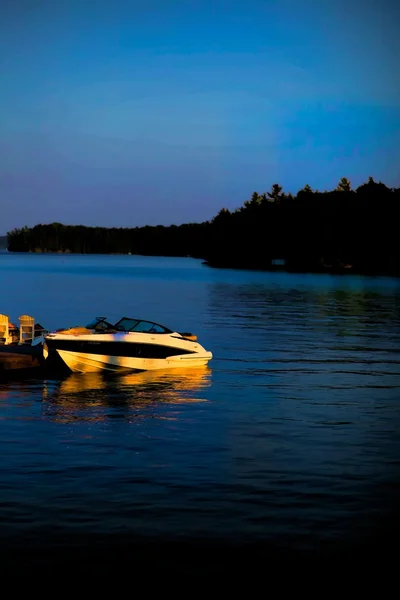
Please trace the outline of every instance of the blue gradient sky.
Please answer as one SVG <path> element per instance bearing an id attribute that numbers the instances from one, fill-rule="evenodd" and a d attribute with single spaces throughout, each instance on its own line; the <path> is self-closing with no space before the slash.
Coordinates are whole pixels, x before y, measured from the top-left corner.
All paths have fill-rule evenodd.
<path id="1" fill-rule="evenodd" d="M 400 186 L 400 37 L 398 33 L 400 3 L 368 0 L 250 0 L 244 1 L 204 0 L 82 1 L 17 0 L 2 7 L 0 18 L 1 85 L 0 112 L 0 235 L 13 227 L 55 221 L 93 225 L 126 226 L 179 223 L 209 219 L 222 207 L 236 208 L 255 191 L 265 191 L 277 181 L 292 193 L 307 183 L 317 189 L 330 189 L 345 175 L 357 186 L 370 175 L 392 186 Z"/>

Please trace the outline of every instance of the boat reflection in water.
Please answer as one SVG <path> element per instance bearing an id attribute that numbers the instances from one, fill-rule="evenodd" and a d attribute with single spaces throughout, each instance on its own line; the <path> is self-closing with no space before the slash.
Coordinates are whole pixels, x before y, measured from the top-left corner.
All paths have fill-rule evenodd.
<path id="1" fill-rule="evenodd" d="M 100 421 L 120 417 L 130 420 L 135 420 L 146 417 L 172 419 L 176 413 L 176 405 L 207 401 L 200 393 L 211 385 L 211 368 L 205 367 L 168 369 L 121 375 L 107 376 L 100 372 L 82 374 L 72 373 L 60 382 L 48 382 L 43 391 L 43 409 L 45 416 L 59 422 L 84 421 Z"/>

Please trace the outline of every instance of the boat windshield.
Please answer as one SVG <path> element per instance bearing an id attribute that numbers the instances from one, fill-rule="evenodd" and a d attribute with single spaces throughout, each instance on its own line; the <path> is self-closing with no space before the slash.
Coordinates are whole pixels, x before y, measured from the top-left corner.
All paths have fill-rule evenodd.
<path id="1" fill-rule="evenodd" d="M 124 317 L 114 325 L 114 329 L 118 331 L 132 332 L 147 333 L 172 333 L 172 331 L 165 327 L 156 323 L 137 319 L 128 318 Z"/>
<path id="2" fill-rule="evenodd" d="M 103 331 L 114 328 L 112 324 L 106 321 L 106 317 L 95 317 L 93 321 L 92 321 L 87 325 L 86 326 L 87 329 L 93 329 L 96 331 Z"/>

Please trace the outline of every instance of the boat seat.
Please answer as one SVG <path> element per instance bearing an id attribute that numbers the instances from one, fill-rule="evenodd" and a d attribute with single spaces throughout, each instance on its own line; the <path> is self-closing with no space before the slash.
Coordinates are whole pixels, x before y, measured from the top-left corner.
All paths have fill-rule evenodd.
<path id="1" fill-rule="evenodd" d="M 19 317 L 20 329 L 20 335 L 19 344 L 22 344 L 33 341 L 35 336 L 34 333 L 34 318 L 28 315 L 22 315 Z"/>
<path id="2" fill-rule="evenodd" d="M 0 314 L 0 342 L 5 344 L 6 345 L 12 342 L 12 336 L 10 335 L 9 326 L 9 317 L 6 315 Z"/>

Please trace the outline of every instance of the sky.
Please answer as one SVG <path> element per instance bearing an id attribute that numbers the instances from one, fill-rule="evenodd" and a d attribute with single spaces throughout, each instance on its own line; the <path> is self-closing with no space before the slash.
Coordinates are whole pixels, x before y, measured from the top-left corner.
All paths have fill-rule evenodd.
<path id="1" fill-rule="evenodd" d="M 370 176 L 391 186 L 400 186 L 400 38 L 398 34 L 400 3 L 393 0 L 120 0 L 13 0 L 0 8 L 0 236 L 15 227 L 55 222 L 120 227 L 195 222 L 211 219 L 223 207 L 235 210 L 255 191 L 265 193 L 275 182 L 293 194 L 307 183 L 316 190 L 333 189 L 341 177 L 348 177 L 355 188 Z"/>

